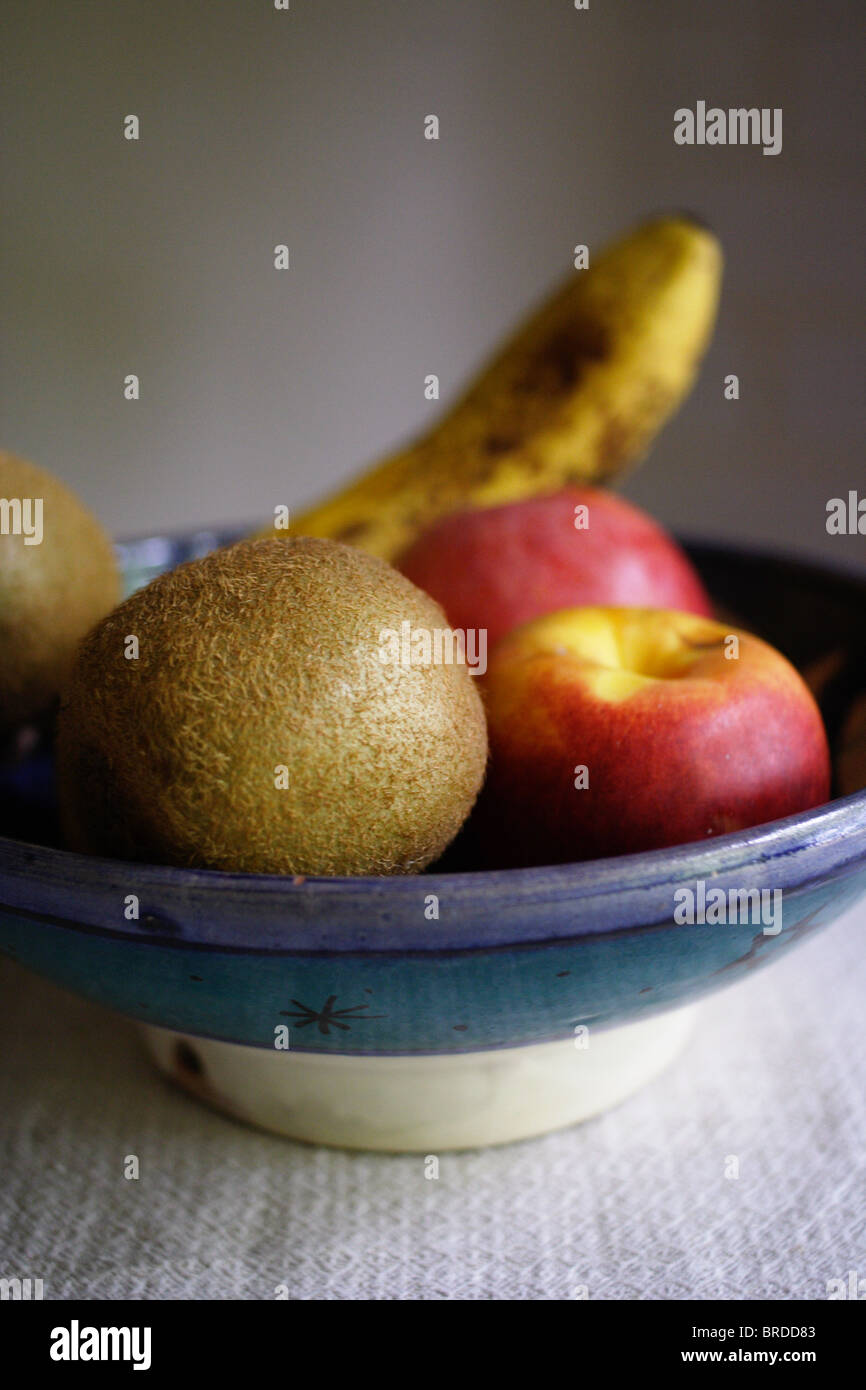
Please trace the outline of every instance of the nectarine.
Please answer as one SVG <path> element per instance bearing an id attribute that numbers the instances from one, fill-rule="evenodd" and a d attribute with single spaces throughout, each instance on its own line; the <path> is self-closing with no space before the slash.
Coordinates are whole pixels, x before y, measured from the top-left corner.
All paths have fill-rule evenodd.
<path id="1" fill-rule="evenodd" d="M 490 760 L 487 780 L 470 826 L 480 863 L 500 867 L 560 862 L 665 847 L 731 832 L 811 808 L 829 798 L 830 756 L 820 711 L 800 676 L 779 652 L 756 637 L 704 618 L 679 612 L 596 607 L 575 609 L 540 618 L 506 635 L 493 652 L 483 685 L 489 725 Z"/>
<path id="2" fill-rule="evenodd" d="M 571 488 L 550 495 L 529 498 L 502 506 L 452 513 L 431 526 L 397 561 L 398 569 L 442 604 L 453 627 L 463 629 L 486 628 L 489 647 L 512 628 L 539 615 L 575 605 L 625 605 L 676 609 L 711 616 L 710 600 L 686 554 L 658 523 L 634 505 L 598 487 Z"/>

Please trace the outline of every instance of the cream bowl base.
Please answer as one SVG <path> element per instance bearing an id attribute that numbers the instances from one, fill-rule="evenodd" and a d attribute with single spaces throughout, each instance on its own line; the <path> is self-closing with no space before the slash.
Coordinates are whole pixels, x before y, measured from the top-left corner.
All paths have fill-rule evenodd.
<path id="1" fill-rule="evenodd" d="M 207 1039 L 144 1025 L 145 1044 L 160 1070 L 199 1099 L 241 1121 L 303 1142 L 355 1149 L 430 1154 L 522 1140 L 583 1121 L 619 1103 L 657 1075 L 676 1057 L 688 1039 L 696 1009 L 692 1005 L 633 1023 L 558 1041 L 505 1049 L 445 1055 L 395 1056 L 358 1056 L 270 1050 Z"/>

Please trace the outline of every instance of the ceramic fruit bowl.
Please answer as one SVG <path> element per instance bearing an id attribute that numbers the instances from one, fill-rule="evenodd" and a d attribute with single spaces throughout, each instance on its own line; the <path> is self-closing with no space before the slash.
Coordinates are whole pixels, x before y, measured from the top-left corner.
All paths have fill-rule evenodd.
<path id="1" fill-rule="evenodd" d="M 202 871 L 90 858 L 59 849 L 49 747 L 22 741 L 0 774 L 0 949 L 37 972 L 144 1025 L 149 1048 L 160 1068 L 200 1098 L 239 1118 L 299 1139 L 343 1146 L 425 1153 L 523 1138 L 583 1119 L 619 1101 L 665 1066 L 686 1039 L 695 1001 L 771 962 L 866 895 L 866 794 L 850 744 L 852 711 L 863 710 L 866 675 L 863 635 L 866 579 L 781 558 L 716 546 L 687 546 L 720 608 L 781 648 L 806 673 L 820 699 L 845 794 L 819 809 L 708 842 L 574 865 L 491 872 L 432 871 L 416 877 L 305 880 Z M 129 589 L 229 538 L 203 531 L 183 538 L 151 538 L 120 546 Z M 718 889 L 751 906 L 722 925 L 675 921 L 676 892 Z M 754 890 L 780 890 L 780 899 L 740 898 Z M 769 922 L 760 902 L 779 901 L 779 917 Z"/>

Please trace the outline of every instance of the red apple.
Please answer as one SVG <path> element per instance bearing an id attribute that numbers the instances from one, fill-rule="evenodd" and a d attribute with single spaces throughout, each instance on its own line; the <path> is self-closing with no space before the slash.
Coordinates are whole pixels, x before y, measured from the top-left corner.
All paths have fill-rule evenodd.
<path id="1" fill-rule="evenodd" d="M 490 736 L 489 774 L 470 826 L 480 862 L 499 867 L 553 863 L 659 848 L 731 832 L 811 808 L 829 799 L 830 758 L 819 708 L 799 675 L 780 653 L 756 637 L 705 618 L 678 612 L 621 608 L 579 608 L 540 618 L 506 635 L 494 651 L 483 683 Z"/>
<path id="2" fill-rule="evenodd" d="M 490 647 L 509 630 L 542 614 L 577 605 L 619 605 L 666 608 L 711 615 L 711 603 L 694 568 L 680 547 L 651 517 L 623 499 L 601 489 L 584 486 L 500 506 L 448 514 L 423 533 L 397 562 L 397 568 L 441 603 L 454 629 L 486 629 Z"/>

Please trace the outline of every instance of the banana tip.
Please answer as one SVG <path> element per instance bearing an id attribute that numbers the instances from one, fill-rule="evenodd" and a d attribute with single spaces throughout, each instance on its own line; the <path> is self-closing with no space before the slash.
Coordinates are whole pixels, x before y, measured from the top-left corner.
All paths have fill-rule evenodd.
<path id="1" fill-rule="evenodd" d="M 671 209 L 659 215 L 659 220 L 675 220 L 687 222 L 698 228 L 715 236 L 715 229 L 705 217 L 690 210 L 682 209 Z"/>

